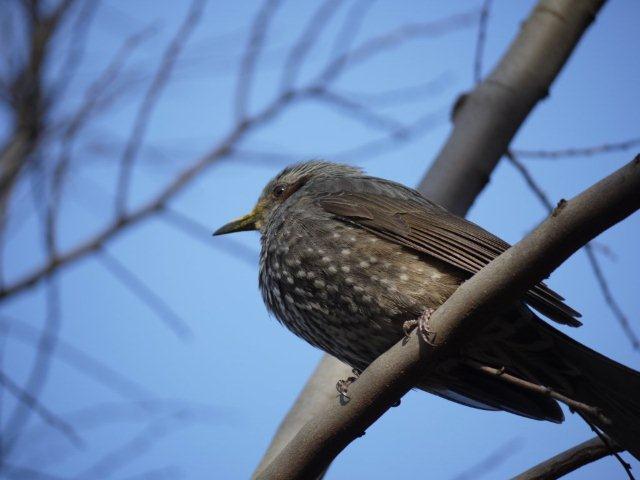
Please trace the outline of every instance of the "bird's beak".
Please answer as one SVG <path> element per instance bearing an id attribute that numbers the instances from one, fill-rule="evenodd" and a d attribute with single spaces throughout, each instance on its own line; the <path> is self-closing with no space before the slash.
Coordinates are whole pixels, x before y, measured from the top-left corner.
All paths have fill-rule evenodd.
<path id="1" fill-rule="evenodd" d="M 257 206 L 252 212 L 228 223 L 216 230 L 213 234 L 214 236 L 237 232 L 256 230 L 258 229 L 257 223 L 260 211 Z"/>

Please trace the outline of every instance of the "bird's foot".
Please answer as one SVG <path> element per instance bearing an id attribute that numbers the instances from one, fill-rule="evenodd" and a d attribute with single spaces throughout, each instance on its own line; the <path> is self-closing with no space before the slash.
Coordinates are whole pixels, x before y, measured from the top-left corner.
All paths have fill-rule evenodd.
<path id="1" fill-rule="evenodd" d="M 429 320 L 436 309 L 428 308 L 416 319 L 408 320 L 403 323 L 403 331 L 406 339 L 417 326 L 420 337 L 429 345 L 434 346 L 434 340 L 435 334 L 429 325 Z"/>
<path id="2" fill-rule="evenodd" d="M 354 368 L 352 371 L 353 376 L 350 376 L 345 379 L 339 380 L 336 384 L 336 389 L 339 395 L 341 403 L 346 403 L 351 399 L 347 394 L 349 386 L 356 381 L 360 374 L 360 371 Z"/>

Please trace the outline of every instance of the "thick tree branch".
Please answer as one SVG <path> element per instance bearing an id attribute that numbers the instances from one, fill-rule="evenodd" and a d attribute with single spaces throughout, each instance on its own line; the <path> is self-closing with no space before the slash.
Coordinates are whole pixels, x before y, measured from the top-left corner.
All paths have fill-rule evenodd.
<path id="1" fill-rule="evenodd" d="M 552 214 L 535 230 L 459 287 L 456 291 L 430 318 L 430 327 L 435 332 L 433 346 L 420 341 L 415 331 L 373 362 L 349 389 L 351 400 L 343 406 L 336 402 L 329 408 L 306 423 L 294 438 L 282 451 L 275 460 L 256 476 L 260 479 L 292 479 L 313 478 L 323 471 L 348 444 L 363 434 L 365 430 L 442 360 L 455 351 L 485 325 L 489 314 L 524 295 L 529 288 L 546 277 L 565 260 L 593 238 L 640 208 L 640 154 L 633 161 L 596 184 L 570 201 L 561 201 Z M 477 318 L 484 318 L 485 322 L 478 322 Z"/>
<path id="2" fill-rule="evenodd" d="M 527 116 L 539 101 L 546 97 L 553 82 L 604 2 L 604 0 L 541 0 L 523 24 L 522 29 L 500 62 L 485 80 L 466 96 L 455 114 L 453 131 L 439 154 L 437 159 L 421 182 L 419 191 L 436 201 L 450 190 L 458 192 L 455 201 L 448 206 L 455 213 L 462 213 L 487 183 L 493 169 L 506 150 L 513 137 Z"/>

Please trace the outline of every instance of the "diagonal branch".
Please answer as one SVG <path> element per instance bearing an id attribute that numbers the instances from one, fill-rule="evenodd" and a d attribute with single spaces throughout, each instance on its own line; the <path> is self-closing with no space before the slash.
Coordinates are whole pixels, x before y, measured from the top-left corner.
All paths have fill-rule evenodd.
<path id="1" fill-rule="evenodd" d="M 251 90 L 255 74 L 256 65 L 264 46 L 267 30 L 275 13 L 282 0 L 265 0 L 262 6 L 258 12 L 253 22 L 249 39 L 244 55 L 241 61 L 240 70 L 235 95 L 235 117 L 236 121 L 242 123 L 247 115 L 248 105 L 250 101 Z"/>
<path id="2" fill-rule="evenodd" d="M 28 392 L 24 390 L 3 372 L 0 370 L 0 385 L 3 387 L 24 405 L 35 413 L 47 424 L 60 432 L 66 437 L 77 447 L 83 446 L 84 442 L 75 430 L 73 426 L 57 415 L 52 412 L 35 397 Z"/>
<path id="3" fill-rule="evenodd" d="M 192 334 L 190 327 L 164 300 L 161 296 L 157 294 L 140 278 L 132 271 L 116 258 L 103 249 L 99 253 L 97 257 L 109 272 L 111 273 L 137 297 L 143 302 L 180 338 L 189 338 Z"/>
<path id="4" fill-rule="evenodd" d="M 513 151 L 519 157 L 525 158 L 556 159 L 566 157 L 584 157 L 613 152 L 627 151 L 635 147 L 640 145 L 640 138 L 633 138 L 628 140 L 614 143 L 606 143 L 589 147 L 561 149 L 557 150 L 523 150 L 517 149 Z"/>
<path id="5" fill-rule="evenodd" d="M 538 228 L 460 286 L 454 293 L 430 318 L 430 327 L 434 333 L 433 347 L 421 341 L 415 331 L 406 339 L 401 341 L 374 361 L 349 389 L 351 400 L 342 406 L 336 402 L 304 425 L 295 437 L 268 466 L 257 474 L 258 479 L 286 478 L 291 479 L 313 478 L 323 471 L 344 448 L 359 436 L 441 361 L 454 352 L 486 324 L 487 314 L 523 296 L 531 286 L 544 278 L 586 243 L 640 208 L 640 154 L 631 162 L 571 200 L 562 202 Z M 636 446 L 624 444 L 624 448 L 637 450 Z"/>
<path id="6" fill-rule="evenodd" d="M 492 0 L 484 0 L 481 11 L 480 16 L 474 61 L 474 81 L 477 85 L 482 79 L 482 70 L 486 40 L 487 27 L 488 23 Z"/>
<path id="7" fill-rule="evenodd" d="M 186 43 L 193 32 L 202 15 L 205 0 L 193 0 L 186 17 L 164 53 L 159 67 L 143 99 L 134 121 L 132 129 L 122 157 L 116 196 L 116 212 L 120 215 L 125 212 L 133 164 L 135 158 L 143 141 L 153 110 L 162 92 L 168 81 L 177 59 Z"/>
<path id="8" fill-rule="evenodd" d="M 640 339 L 633 329 L 629 320 L 615 298 L 608 284 L 594 251 L 593 244 L 589 243 L 584 246 L 584 250 L 606 303 L 621 327 L 626 336 L 629 340 L 634 350 L 640 351 Z M 547 195 L 537 183 L 529 171 L 523 163 L 519 161 L 515 154 L 511 150 L 507 150 L 506 156 L 509 161 L 520 173 L 529 187 L 533 192 L 549 213 L 553 210 L 553 206 Z"/>
<path id="9" fill-rule="evenodd" d="M 554 480 L 562 477 L 588 464 L 604 458 L 612 453 L 611 449 L 597 436 L 571 448 L 545 461 L 514 477 L 512 480 Z M 621 451 L 618 446 L 615 451 Z"/>

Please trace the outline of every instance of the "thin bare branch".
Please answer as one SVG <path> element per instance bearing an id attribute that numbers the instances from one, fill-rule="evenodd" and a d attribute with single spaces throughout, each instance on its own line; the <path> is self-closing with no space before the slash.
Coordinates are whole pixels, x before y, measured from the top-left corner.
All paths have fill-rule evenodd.
<path id="1" fill-rule="evenodd" d="M 328 154 L 328 158 L 338 161 L 368 161 L 400 145 L 417 139 L 421 137 L 434 129 L 446 119 L 446 112 L 444 111 L 427 113 L 402 129 L 364 143 L 341 151 Z"/>
<path id="2" fill-rule="evenodd" d="M 355 118 L 365 125 L 386 131 L 393 135 L 399 134 L 408 128 L 404 124 L 387 115 L 377 113 L 364 105 L 330 90 L 322 88 L 311 89 L 309 95 L 313 98 L 325 103 L 330 106 L 334 106 L 344 112 L 348 115 Z"/>
<path id="3" fill-rule="evenodd" d="M 557 150 L 530 150 L 514 149 L 513 153 L 521 158 L 556 159 L 567 157 L 586 157 L 605 153 L 620 152 L 628 151 L 640 145 L 640 138 L 633 138 L 631 139 L 614 143 L 606 143 L 599 145 L 585 147 L 561 149 Z"/>
<path id="4" fill-rule="evenodd" d="M 250 36 L 241 62 L 235 96 L 235 118 L 238 123 L 242 123 L 247 115 L 247 110 L 250 103 L 251 89 L 255 74 L 256 64 L 264 47 L 267 30 L 277 9 L 281 3 L 281 0 L 265 0 L 262 6 L 258 12 L 252 24 Z"/>
<path id="5" fill-rule="evenodd" d="M 444 72 L 431 79 L 414 85 L 406 86 L 373 93 L 368 93 L 340 90 L 333 90 L 344 96 L 364 104 L 377 107 L 394 106 L 414 102 L 423 98 L 437 95 L 443 92 L 446 87 L 452 83 L 452 75 L 448 72 Z"/>
<path id="6" fill-rule="evenodd" d="M 198 417 L 192 417 L 186 409 L 171 414 L 158 420 L 153 420 L 135 436 L 128 441 L 107 453 L 92 465 L 75 477 L 79 480 L 93 478 L 106 478 L 113 474 L 122 468 L 155 445 L 159 440 L 168 435 L 176 432 L 178 428 L 185 428 Z"/>
<path id="7" fill-rule="evenodd" d="M 138 109 L 131 132 L 122 156 L 116 196 L 116 212 L 119 217 L 125 212 L 134 160 L 142 143 L 154 109 L 170 77 L 174 66 L 184 46 L 190 37 L 201 18 L 206 0 L 193 0 L 186 16 L 175 35 L 169 43 L 163 55 L 158 69 Z"/>
<path id="8" fill-rule="evenodd" d="M 614 315 L 630 342 L 633 349 L 640 352 L 640 339 L 633 328 L 628 317 L 623 311 L 613 294 L 606 279 L 600 263 L 593 250 L 591 244 L 585 245 L 585 251 L 596 279 L 606 303 L 611 311 Z"/>
<path id="9" fill-rule="evenodd" d="M 176 466 L 169 465 L 168 466 L 150 469 L 141 473 L 127 476 L 122 478 L 121 480 L 160 480 L 164 479 L 169 480 L 184 478 L 185 474 L 182 470 Z"/>
<path id="10" fill-rule="evenodd" d="M 67 53 L 60 65 L 59 72 L 51 88 L 51 99 L 56 103 L 60 102 L 65 98 L 65 93 L 71 84 L 74 77 L 83 59 L 87 44 L 87 37 L 96 14 L 99 9 L 99 3 L 95 0 L 85 0 L 77 15 L 69 37 L 69 44 Z"/>
<path id="11" fill-rule="evenodd" d="M 473 368 L 489 376 L 497 377 L 505 382 L 516 386 L 523 390 L 527 390 L 538 395 L 549 397 L 565 404 L 573 410 L 581 413 L 590 418 L 598 418 L 601 422 L 610 423 L 610 420 L 596 407 L 575 400 L 559 393 L 545 386 L 526 381 L 516 376 L 510 374 L 501 369 L 496 368 L 481 364 L 472 360 L 467 360 L 466 363 Z"/>
<path id="12" fill-rule="evenodd" d="M 616 459 L 628 476 L 629 480 L 635 480 L 635 478 L 631 471 L 632 469 L 631 465 L 623 459 L 620 453 L 622 450 L 618 451 L 614 446 L 614 442 L 606 435 L 595 425 L 594 425 L 590 419 L 581 413 L 579 414 L 588 425 L 591 429 L 606 446 L 612 456 Z"/>
<path id="13" fill-rule="evenodd" d="M 504 444 L 499 446 L 487 456 L 479 462 L 463 472 L 455 476 L 452 480 L 475 480 L 486 474 L 491 472 L 522 448 L 522 441 L 516 438 L 509 441 Z"/>
<path id="14" fill-rule="evenodd" d="M 256 266 L 258 262 L 258 252 L 236 241 L 222 242 L 212 242 L 211 239 L 212 230 L 201 223 L 174 209 L 167 208 L 162 211 L 160 218 L 166 221 L 172 226 L 182 231 L 193 238 L 205 244 L 209 247 L 221 248 L 233 256 L 240 259 L 251 266 Z"/>
<path id="15" fill-rule="evenodd" d="M 474 81 L 477 85 L 482 79 L 482 69 L 484 58 L 484 53 L 485 49 L 487 28 L 490 12 L 492 0 L 484 0 L 481 10 L 478 26 L 478 30 L 474 60 Z"/>
<path id="16" fill-rule="evenodd" d="M 147 28 L 133 35 L 126 39 L 103 71 L 87 89 L 84 95 L 84 100 L 74 114 L 63 123 L 64 127 L 61 136 L 60 154 L 56 162 L 51 180 L 51 192 L 49 200 L 46 205 L 46 220 L 47 242 L 55 254 L 57 250 L 57 244 L 56 225 L 61 203 L 64 182 L 71 160 L 72 153 L 78 136 L 82 129 L 86 128 L 91 115 L 105 105 L 103 97 L 119 76 L 128 58 L 143 41 L 149 37 L 152 32 L 152 28 Z"/>
<path id="17" fill-rule="evenodd" d="M 64 477 L 50 474 L 32 468 L 3 463 L 2 466 L 2 472 L 5 477 L 10 480 L 72 480 L 68 477 Z"/>
<path id="18" fill-rule="evenodd" d="M 192 336 L 192 331 L 187 322 L 180 317 L 165 301 L 162 297 L 157 294 L 139 277 L 122 263 L 104 249 L 98 252 L 97 258 L 107 269 L 117 279 L 154 312 L 170 329 L 177 336 L 184 339 Z"/>
<path id="19" fill-rule="evenodd" d="M 359 32 L 368 12 L 372 7 L 376 0 L 356 0 L 348 10 L 342 24 L 335 37 L 331 54 L 331 58 L 335 59 L 340 58 L 346 59 L 348 55 L 345 55 L 351 48 Z"/>
<path id="20" fill-rule="evenodd" d="M 152 397 L 152 393 L 142 386 L 127 378 L 99 360 L 59 337 L 55 337 L 55 347 L 52 353 L 54 358 L 64 362 L 93 380 L 98 382 L 126 399 L 132 400 Z M 0 319 L 0 329 L 4 330 L 8 336 L 31 346 L 38 347 L 42 333 L 28 324 L 17 319 L 4 317 Z M 45 348 L 51 348 L 54 339 L 46 337 Z"/>
<path id="21" fill-rule="evenodd" d="M 0 370 L 0 384 L 20 402 L 36 414 L 47 424 L 64 435 L 69 441 L 77 447 L 82 447 L 85 443 L 75 430 L 73 426 L 51 411 L 36 398 L 23 389 L 3 372 Z"/>
<path id="22" fill-rule="evenodd" d="M 29 398 L 40 398 L 50 370 L 53 353 L 57 344 L 57 338 L 61 325 L 61 319 L 59 289 L 56 278 L 51 278 L 46 286 L 46 315 L 45 324 L 40 335 L 35 358 L 26 382 L 22 389 Z M 10 416 L 2 433 L 2 437 L 7 440 L 3 445 L 3 453 L 6 458 L 13 449 L 33 411 L 24 403 L 19 403 L 15 408 Z"/>
<path id="23" fill-rule="evenodd" d="M 640 339 L 632 327 L 630 321 L 615 298 L 604 275 L 599 261 L 595 254 L 592 242 L 584 246 L 584 250 L 593 271 L 594 275 L 608 307 L 613 314 L 626 336 L 629 340 L 634 350 L 640 351 Z M 519 161 L 514 152 L 508 149 L 506 156 L 509 161 L 518 171 L 522 176 L 528 186 L 549 213 L 554 209 L 553 204 L 545 192 L 537 183 L 528 169 L 523 163 Z"/>
<path id="24" fill-rule="evenodd" d="M 294 86 L 300 71 L 311 49 L 317 41 L 322 32 L 328 25 L 332 16 L 336 14 L 339 6 L 344 0 L 324 0 L 310 17 L 302 33 L 288 54 L 284 64 L 280 86 L 281 91 L 285 91 Z"/>
<path id="25" fill-rule="evenodd" d="M 348 63 L 350 68 L 367 60 L 385 51 L 395 48 L 410 40 L 421 38 L 434 38 L 470 27 L 477 22 L 478 14 L 477 9 L 468 12 L 454 15 L 437 20 L 407 24 L 371 38 L 352 50 L 344 53 L 330 61 L 319 76 L 315 83 L 317 85 L 327 85 L 336 80 L 343 71 Z"/>

